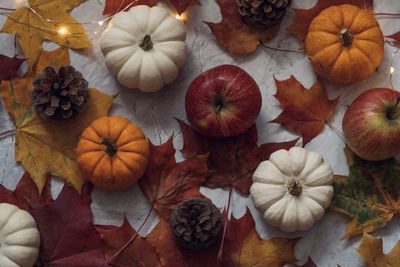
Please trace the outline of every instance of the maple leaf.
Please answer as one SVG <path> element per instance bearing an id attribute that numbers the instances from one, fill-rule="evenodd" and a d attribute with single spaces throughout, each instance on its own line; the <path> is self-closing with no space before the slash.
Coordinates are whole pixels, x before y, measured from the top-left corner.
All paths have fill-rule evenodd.
<path id="1" fill-rule="evenodd" d="M 258 46 L 272 39 L 278 33 L 280 25 L 277 25 L 267 29 L 258 29 L 251 27 L 244 23 L 237 9 L 237 5 L 235 0 L 217 0 L 217 4 L 219 5 L 222 17 L 222 21 L 218 23 L 206 22 L 206 23 L 210 28 L 213 34 L 221 46 L 222 46 L 232 53 L 241 54 L 248 54 L 254 52 Z"/>
<path id="2" fill-rule="evenodd" d="M 345 4 L 350 4 L 358 6 L 361 8 L 365 8 L 371 11 L 373 6 L 373 0 L 319 0 L 312 8 L 308 9 L 295 9 L 295 18 L 290 27 L 289 25 L 288 31 L 295 35 L 299 40 L 304 41 L 308 32 L 309 27 L 313 19 L 323 10 L 331 6 L 335 6 Z"/>
<path id="3" fill-rule="evenodd" d="M 136 235 L 138 234 L 130 225 L 126 217 L 125 216 L 123 225 L 121 227 L 109 226 L 97 226 L 96 229 L 105 243 L 104 253 L 109 263 L 118 266 L 155 266 L 153 267 L 161 266 L 159 257 L 154 246 L 144 238 Z M 137 236 L 129 245 L 123 251 L 119 252 L 121 247 L 123 247 L 129 240 L 131 236 Z"/>
<path id="4" fill-rule="evenodd" d="M 37 266 L 75 266 L 80 267 L 103 266 L 108 266 L 105 257 L 101 250 L 103 246 L 103 242 L 92 223 L 92 213 L 90 208 L 91 198 L 91 186 L 87 184 L 83 187 L 81 195 L 68 185 L 64 185 L 63 189 L 57 199 L 50 203 L 42 205 L 35 205 L 31 212 L 36 221 L 41 237 L 41 244 Z"/>
<path id="5" fill-rule="evenodd" d="M 307 262 L 303 265 L 300 266 L 296 265 L 294 266 L 301 267 L 318 267 L 312 259 L 313 258 L 309 257 Z"/>
<path id="6" fill-rule="evenodd" d="M 2 185 L 0 185 L 0 203 L 9 203 L 18 206 L 18 207 L 27 211 L 31 211 L 32 205 L 34 205 L 50 203 L 52 200 L 50 189 L 50 183 L 51 179 L 49 177 L 40 196 L 38 189 L 28 173 L 26 171 L 18 183 L 14 191 L 9 190 Z"/>
<path id="7" fill-rule="evenodd" d="M 81 4 L 85 0 L 50 0 L 46 1 L 40 0 L 29 0 L 29 7 L 23 7 L 19 8 L 10 14 L 1 31 L 5 33 L 16 33 L 18 41 L 24 53 L 25 57 L 29 59 L 29 65 L 31 69 L 39 57 L 42 45 L 42 42 L 46 40 L 53 41 L 62 46 L 78 49 L 91 47 L 91 43 L 86 34 L 85 30 L 69 13 L 73 8 Z M 62 26 L 69 33 L 63 34 L 58 34 Z"/>
<path id="8" fill-rule="evenodd" d="M 186 11 L 190 6 L 193 6 L 199 3 L 199 0 L 168 0 L 177 12 L 180 15 Z"/>
<path id="9" fill-rule="evenodd" d="M 16 128 L 15 157 L 18 162 L 21 162 L 25 170 L 29 172 L 41 193 L 48 175 L 52 175 L 60 177 L 70 183 L 79 191 L 86 180 L 80 176 L 75 159 L 75 148 L 80 134 L 92 121 L 101 116 L 106 115 L 112 103 L 113 97 L 99 92 L 95 89 L 89 89 L 89 98 L 87 110 L 76 119 L 64 122 L 44 121 L 35 113 L 34 108 L 31 103 L 31 94 L 33 87 L 32 83 L 36 75 L 40 74 L 47 65 L 55 67 L 69 64 L 69 58 L 68 49 L 64 48 L 60 48 L 51 52 L 42 51 L 32 73 L 28 73 L 25 77 L 2 82 L 0 85 L 0 93 L 4 101 L 6 108 L 13 120 Z"/>
<path id="10" fill-rule="evenodd" d="M 105 7 L 103 11 L 103 15 L 113 15 L 123 10 L 127 10 L 131 7 L 133 7 L 139 5 L 146 5 L 152 7 L 156 5 L 157 5 L 158 0 L 106 0 L 106 2 Z"/>
<path id="11" fill-rule="evenodd" d="M 400 32 L 396 32 L 398 33 L 395 33 L 391 35 L 385 36 L 386 38 L 393 39 L 393 44 L 398 46 L 399 44 L 400 46 Z"/>
<path id="12" fill-rule="evenodd" d="M 373 162 L 364 160 L 355 155 L 350 149 L 346 147 L 345 152 L 349 167 L 349 177 L 335 176 L 334 188 L 335 194 L 331 206 L 335 210 L 350 216 L 353 220 L 348 224 L 346 234 L 341 238 L 344 239 L 367 232 L 372 232 L 384 227 L 395 215 L 399 215 L 400 207 L 400 163 L 394 158 L 389 160 Z"/>
<path id="13" fill-rule="evenodd" d="M 205 179 L 208 172 L 207 165 L 207 155 L 200 155 L 176 164 L 175 155 L 175 150 L 173 146 L 173 136 L 167 142 L 161 145 L 157 146 L 150 144 L 150 157 L 147 170 L 143 178 L 138 181 L 144 195 L 152 202 L 153 207 L 164 220 L 169 221 L 171 211 L 175 208 L 177 204 L 185 199 L 192 197 L 203 197 L 199 190 L 200 186 Z"/>
<path id="14" fill-rule="evenodd" d="M 285 128 L 302 136 L 304 146 L 319 134 L 327 121 L 331 118 L 336 108 L 338 102 L 338 98 L 334 100 L 329 100 L 324 86 L 318 81 L 308 90 L 305 89 L 301 83 L 297 81 L 295 77 L 291 76 L 289 79 L 281 81 L 275 79 L 277 86 L 277 92 L 275 97 L 281 104 L 284 110 L 277 118 L 270 122 L 281 124 Z"/>
<path id="15" fill-rule="evenodd" d="M 25 60 L 20 58 L 15 57 L 11 58 L 3 55 L 0 55 L 0 82 L 4 80 L 10 79 L 11 77 L 15 75 L 21 65 Z"/>
<path id="16" fill-rule="evenodd" d="M 252 180 L 252 175 L 260 162 L 269 158 L 272 153 L 280 149 L 288 149 L 296 145 L 297 139 L 292 141 L 279 143 L 272 143 L 264 144 L 259 147 L 257 145 L 258 138 L 256 126 L 254 125 L 246 132 L 238 136 L 219 139 L 208 138 L 198 134 L 192 127 L 178 119 L 183 134 L 184 144 L 182 152 L 187 159 L 199 154 L 209 153 L 208 166 L 211 171 L 203 185 L 211 188 L 226 187 L 232 187 L 244 194 L 248 196 Z"/>
<path id="17" fill-rule="evenodd" d="M 388 254 L 383 254 L 383 242 L 382 238 L 376 239 L 372 236 L 365 232 L 364 232 L 361 244 L 357 251 L 363 258 L 367 267 L 395 267 L 400 266 L 400 241 L 398 241 Z"/>
<path id="18" fill-rule="evenodd" d="M 227 230 L 224 249 L 222 258 L 224 266 L 237 267 L 245 267 L 250 266 L 259 267 L 263 266 L 274 267 L 280 267 L 288 263 L 293 263 L 297 261 L 294 255 L 294 249 L 297 239 L 277 238 L 273 238 L 269 240 L 262 240 L 256 230 L 254 220 L 248 208 L 245 215 L 239 219 L 232 218 Z"/>

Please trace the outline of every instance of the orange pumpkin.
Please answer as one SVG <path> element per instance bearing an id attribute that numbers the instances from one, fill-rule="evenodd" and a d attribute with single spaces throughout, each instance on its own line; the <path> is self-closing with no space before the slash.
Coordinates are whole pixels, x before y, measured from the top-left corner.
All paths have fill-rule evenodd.
<path id="1" fill-rule="evenodd" d="M 335 83 L 342 84 L 352 84 L 367 79 L 381 63 L 384 53 L 384 38 L 378 23 L 374 17 L 365 10 L 355 6 L 346 4 L 344 5 L 330 7 L 324 10 L 316 17 L 315 17 L 310 25 L 305 42 L 305 48 L 312 61 L 313 66 L 316 72 L 321 76 Z"/>
<path id="2" fill-rule="evenodd" d="M 149 154 L 149 145 L 145 136 L 140 128 L 126 119 L 118 116 L 102 117 L 96 120 L 87 128 L 82 132 L 76 151 L 77 164 L 84 177 L 90 181 L 97 187 L 110 190 L 115 189 L 123 189 L 129 187 L 143 175 L 147 166 Z"/>

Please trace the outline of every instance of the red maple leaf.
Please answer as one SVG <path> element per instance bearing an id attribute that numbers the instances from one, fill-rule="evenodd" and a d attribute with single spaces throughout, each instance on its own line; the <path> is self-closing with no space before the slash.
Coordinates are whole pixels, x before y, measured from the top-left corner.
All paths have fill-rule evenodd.
<path id="1" fill-rule="evenodd" d="M 371 11 L 373 6 L 373 0 L 319 0 L 312 8 L 308 9 L 294 9 L 296 15 L 293 23 L 289 26 L 288 31 L 295 35 L 299 40 L 304 41 L 306 37 L 308 30 L 309 26 L 314 18 L 323 10 L 331 6 L 335 6 L 345 4 L 350 4 L 358 6 L 361 8 L 365 8 Z"/>
<path id="2" fill-rule="evenodd" d="M 131 7 L 141 5 L 147 5 L 151 7 L 157 5 L 158 0 L 106 0 L 106 2 L 105 7 L 103 11 L 103 15 L 113 15 L 123 10 L 126 11 L 130 9 Z"/>
<path id="3" fill-rule="evenodd" d="M 394 40 L 393 44 L 396 45 L 400 45 L 400 31 L 391 35 L 385 36 L 387 38 Z"/>
<path id="4" fill-rule="evenodd" d="M 336 108 L 338 99 L 333 100 L 329 100 L 324 86 L 318 81 L 308 90 L 304 88 L 302 84 L 295 79 L 292 75 L 289 79 L 281 81 L 275 80 L 277 85 L 277 91 L 275 98 L 279 100 L 284 110 L 278 117 L 271 122 L 280 124 L 290 131 L 300 134 L 303 139 L 303 146 L 305 145 L 319 134 L 327 121 L 331 118 Z"/>
<path id="5" fill-rule="evenodd" d="M 150 154 L 150 158 L 147 170 L 143 178 L 138 181 L 144 195 L 151 201 L 153 207 L 164 220 L 168 221 L 170 216 L 170 212 L 175 208 L 177 204 L 185 199 L 192 197 L 200 197 L 202 196 L 199 190 L 200 186 L 204 181 L 208 173 L 207 164 L 207 155 L 200 155 L 176 164 L 175 155 L 175 150 L 173 146 L 173 136 L 165 143 L 158 146 L 151 145 Z"/>
<path id="6" fill-rule="evenodd" d="M 0 185 L 0 203 L 7 203 L 15 205 L 29 212 L 32 208 L 31 205 L 34 205 L 50 203 L 52 201 L 50 189 L 50 179 L 48 178 L 45 186 L 41 195 L 39 195 L 39 192 L 35 184 L 28 173 L 26 171 L 18 183 L 16 189 L 13 191 L 9 190 L 2 185 Z"/>
<path id="7" fill-rule="evenodd" d="M 155 247 L 145 239 L 137 235 L 137 233 L 130 225 L 127 219 L 125 218 L 122 227 L 110 226 L 97 226 L 96 229 L 99 233 L 105 244 L 104 253 L 109 263 L 110 263 L 116 266 L 150 266 L 154 267 L 161 266 L 159 257 Z M 137 236 L 123 251 L 119 252 L 129 240 L 131 236 Z"/>
<path id="8" fill-rule="evenodd" d="M 105 267 L 109 266 L 101 250 L 103 246 L 103 242 L 92 223 L 92 213 L 90 208 L 91 198 L 91 186 L 87 185 L 83 188 L 81 196 L 71 187 L 65 184 L 58 198 L 53 202 L 34 206 L 31 212 L 37 223 L 41 238 L 41 244 L 37 266 L 65 266 L 84 267 L 101 266 Z"/>
<path id="9" fill-rule="evenodd" d="M 259 147 L 257 144 L 258 139 L 257 130 L 255 125 L 243 134 L 238 136 L 220 139 L 216 139 L 205 137 L 197 133 L 193 128 L 182 121 L 178 120 L 183 133 L 184 143 L 182 152 L 187 159 L 200 154 L 209 153 L 208 163 L 208 167 L 211 171 L 203 185 L 211 188 L 226 187 L 232 187 L 244 194 L 248 196 L 252 180 L 252 175 L 255 170 L 261 161 L 268 159 L 271 154 L 277 150 L 282 149 L 288 149 L 292 147 L 296 144 L 297 140 L 279 143 L 272 143 L 264 144 Z"/>
<path id="10" fill-rule="evenodd" d="M 210 28 L 213 34 L 221 46 L 222 46 L 232 53 L 241 54 L 248 54 L 254 52 L 258 46 L 267 41 L 272 39 L 279 32 L 279 25 L 266 29 L 258 29 L 249 26 L 243 22 L 240 14 L 239 14 L 235 0 L 216 0 L 220 8 L 222 17 L 222 21 L 218 23 L 206 22 L 206 23 Z"/>
<path id="11" fill-rule="evenodd" d="M 11 58 L 3 55 L 0 55 L 0 82 L 3 80 L 7 80 L 14 76 L 23 62 L 26 60 L 15 57 Z"/>
<path id="12" fill-rule="evenodd" d="M 208 266 L 217 267 L 222 266 L 217 260 L 217 252 L 216 247 L 207 250 L 199 251 L 194 251 L 186 250 L 178 246 L 174 239 L 170 226 L 167 222 L 162 219 L 159 222 L 149 235 L 144 238 L 139 236 L 135 230 L 130 225 L 125 217 L 124 224 L 120 227 L 110 226 L 97 226 L 96 228 L 106 245 L 104 251 L 107 258 L 114 266 L 128 267 L 133 266 L 149 266 L 156 267 L 160 266 L 187 267 L 201 267 Z M 122 252 L 120 248 L 126 245 L 130 236 L 137 236 Z"/>

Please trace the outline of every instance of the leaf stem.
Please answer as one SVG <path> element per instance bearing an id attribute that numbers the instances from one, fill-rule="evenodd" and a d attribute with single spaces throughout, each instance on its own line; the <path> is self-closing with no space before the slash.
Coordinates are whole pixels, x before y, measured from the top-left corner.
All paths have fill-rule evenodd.
<path id="1" fill-rule="evenodd" d="M 229 221 L 228 217 L 229 217 L 230 206 L 233 189 L 233 188 L 231 185 L 229 192 L 227 209 L 226 213 L 225 213 L 223 233 L 221 240 L 221 242 L 218 254 L 218 260 L 221 261 L 222 261 L 223 248 L 226 234 L 228 221 Z"/>
<path id="2" fill-rule="evenodd" d="M 3 132 L 0 133 L 0 137 L 4 137 L 13 133 L 15 133 L 15 129 L 10 129 L 12 130 L 7 130 Z"/>
<path id="3" fill-rule="evenodd" d="M 339 136 L 342 140 L 343 141 L 346 143 L 345 137 L 344 136 L 342 132 L 337 128 L 329 122 L 327 121 L 325 121 L 325 124 Z"/>
<path id="4" fill-rule="evenodd" d="M 16 9 L 10 8 L 0 7 L 0 10 L 13 11 L 17 10 Z"/>
<path id="5" fill-rule="evenodd" d="M 294 50 L 281 48 L 273 47 L 269 46 L 264 43 L 261 43 L 261 47 L 262 46 L 265 48 L 276 51 L 287 52 L 297 53 L 302 55 L 306 55 L 307 56 L 303 51 L 298 50 Z"/>
<path id="6" fill-rule="evenodd" d="M 120 248 L 117 252 L 113 254 L 114 255 L 110 258 L 109 263 L 113 263 L 120 255 L 135 239 L 139 234 L 142 229 L 147 222 L 154 208 L 154 205 L 152 205 L 145 219 L 139 228 L 133 236 Z"/>
<path id="7" fill-rule="evenodd" d="M 400 14 L 392 13 L 373 13 L 373 15 L 378 16 L 395 16 L 398 17 L 396 16 L 400 17 Z"/>

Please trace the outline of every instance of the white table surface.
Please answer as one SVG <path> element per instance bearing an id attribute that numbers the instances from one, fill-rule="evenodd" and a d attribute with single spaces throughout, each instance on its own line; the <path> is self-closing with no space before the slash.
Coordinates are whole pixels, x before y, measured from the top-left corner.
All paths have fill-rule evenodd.
<path id="1" fill-rule="evenodd" d="M 184 97 L 189 84 L 201 72 L 221 64 L 235 64 L 249 72 L 258 83 L 262 92 L 263 100 L 263 109 L 257 121 L 260 143 L 291 140 L 296 137 L 278 125 L 267 123 L 278 115 L 281 111 L 279 103 L 273 96 L 276 90 L 273 75 L 280 79 L 285 79 L 293 75 L 309 88 L 315 81 L 315 76 L 307 58 L 299 54 L 273 51 L 260 48 L 253 54 L 245 56 L 233 56 L 219 46 L 214 37 L 203 21 L 217 22 L 221 19 L 219 9 L 214 0 L 201 0 L 201 6 L 196 6 L 189 9 L 189 20 L 186 24 L 188 35 L 187 39 L 188 57 L 176 81 L 157 94 L 146 94 L 122 88 L 107 70 L 104 64 L 104 58 L 99 48 L 99 34 L 90 37 L 93 44 L 93 49 L 71 51 L 71 60 L 74 67 L 83 73 L 90 85 L 104 92 L 113 93 L 120 91 L 120 95 L 112 105 L 111 114 L 123 115 L 138 124 L 153 143 L 158 144 L 165 141 L 174 131 L 176 135 L 174 142 L 176 149 L 182 148 L 182 136 L 174 117 L 185 119 Z M 304 263 L 310 255 L 318 266 L 365 266 L 356 249 L 360 243 L 360 236 L 344 241 L 340 240 L 350 219 L 338 213 L 330 211 L 310 230 L 292 234 L 287 234 L 267 225 L 253 206 L 249 198 L 234 192 L 232 205 L 233 214 L 237 219 L 244 214 L 246 205 L 250 208 L 256 221 L 256 227 L 262 238 L 281 236 L 294 237 L 301 237 L 295 248 L 295 254 L 300 263 Z M 150 206 L 137 185 L 127 190 L 112 192 L 94 189 L 92 207 L 95 224 L 121 225 L 125 213 L 134 228 L 138 228 L 147 213 Z M 367 89 L 377 87 L 390 87 L 389 72 L 392 63 L 396 71 L 393 75 L 393 88 L 400 88 L 400 57 L 396 48 L 386 44 L 385 57 L 379 69 L 370 79 L 359 84 L 340 88 L 334 85 L 326 84 L 330 98 L 341 96 L 336 112 L 330 123 L 340 130 L 342 118 L 346 108 L 356 96 Z M 320 135 L 309 143 L 305 148 L 321 153 L 334 170 L 335 174 L 348 175 L 348 168 L 343 152 L 344 143 L 334 131 L 326 126 Z M 0 138 L 0 183 L 13 190 L 24 171 L 14 160 L 14 137 Z M 89 0 L 71 12 L 78 21 L 101 20 L 105 0 Z M 282 24 L 279 34 L 269 45 L 283 48 L 296 49 L 300 46 L 297 40 L 285 30 L 293 19 L 295 12 L 291 11 Z M 384 238 L 384 252 L 388 252 L 400 238 L 400 230 L 399 219 L 395 218 L 389 225 L 373 234 Z M 400 0 L 375 0 L 375 12 L 400 13 Z M 228 190 L 201 188 L 202 192 L 213 200 L 216 205 L 221 208 L 227 203 Z M 14 36 L 0 33 L 0 54 L 14 56 Z M 400 19 L 378 19 L 386 36 L 400 30 Z M 4 108 L 4 104 L 0 101 L 0 132 L 14 128 Z M 293 7 L 300 8 L 307 8 L 312 6 L 317 0 L 294 0 Z M 54 179 L 52 191 L 53 196 L 57 196 L 63 184 L 60 180 Z M 156 225 L 158 218 L 153 214 L 143 232 L 149 232 Z M 1 0 L 0 7 L 17 7 L 16 0 Z M 101 31 L 107 26 L 85 25 L 88 32 Z M 43 46 L 49 50 L 54 49 L 56 45 L 47 43 Z M 0 15 L 0 27 L 4 24 L 6 18 Z M 177 159 L 182 161 L 182 156 L 177 152 Z"/>

